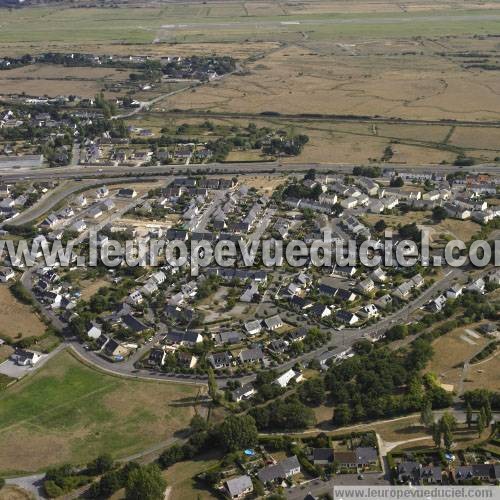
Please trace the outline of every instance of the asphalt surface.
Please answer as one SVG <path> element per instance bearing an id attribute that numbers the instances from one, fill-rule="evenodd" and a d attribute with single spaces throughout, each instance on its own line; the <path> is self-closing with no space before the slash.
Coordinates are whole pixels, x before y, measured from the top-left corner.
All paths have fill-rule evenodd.
<path id="1" fill-rule="evenodd" d="M 55 168 L 39 168 L 35 169 L 21 168 L 6 168 L 0 169 L 0 178 L 2 182 L 13 182 L 24 180 L 81 179 L 86 178 L 94 179 L 99 178 L 128 176 L 139 179 L 144 176 L 165 175 L 192 175 L 201 174 L 206 175 L 266 173 L 284 171 L 282 173 L 303 172 L 313 168 L 320 172 L 352 173 L 352 169 L 357 165 L 341 163 L 283 163 L 279 162 L 234 163 L 214 163 L 183 165 L 159 165 L 138 167 L 109 165 L 89 166 L 84 165 Z M 395 164 L 379 164 L 379 166 L 403 172 L 426 173 L 449 173 L 461 170 L 473 173 L 498 173 L 498 165 L 494 163 L 486 163 L 462 168 L 452 165 L 439 165 L 431 164 L 423 165 Z"/>

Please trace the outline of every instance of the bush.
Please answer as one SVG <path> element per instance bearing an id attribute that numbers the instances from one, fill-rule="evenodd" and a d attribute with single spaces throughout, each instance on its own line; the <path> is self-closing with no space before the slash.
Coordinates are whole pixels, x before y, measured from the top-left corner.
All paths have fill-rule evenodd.
<path id="1" fill-rule="evenodd" d="M 64 494 L 64 491 L 52 480 L 46 480 L 43 484 L 44 490 L 47 497 L 52 498 L 56 498 Z"/>

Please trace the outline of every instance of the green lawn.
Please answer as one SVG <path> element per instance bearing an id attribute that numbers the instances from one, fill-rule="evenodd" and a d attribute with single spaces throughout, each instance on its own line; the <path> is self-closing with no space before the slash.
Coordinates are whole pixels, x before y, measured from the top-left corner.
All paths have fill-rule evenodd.
<path id="1" fill-rule="evenodd" d="M 34 471 L 55 464 L 69 462 L 77 464 L 87 462 L 99 454 L 106 451 L 117 457 L 123 457 L 148 448 L 168 439 L 177 431 L 186 427 L 194 411 L 192 404 L 198 392 L 198 387 L 160 382 L 139 381 L 111 376 L 92 369 L 82 364 L 67 352 L 62 352 L 49 361 L 46 365 L 33 375 L 3 392 L 0 397 L 0 472 Z"/>

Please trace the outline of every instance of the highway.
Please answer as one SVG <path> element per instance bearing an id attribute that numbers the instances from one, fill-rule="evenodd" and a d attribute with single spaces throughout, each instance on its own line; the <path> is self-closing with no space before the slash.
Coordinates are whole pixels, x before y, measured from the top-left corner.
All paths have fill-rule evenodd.
<path id="1" fill-rule="evenodd" d="M 267 173 L 283 173 L 304 172 L 310 169 L 315 169 L 319 172 L 333 172 L 349 174 L 357 164 L 343 163 L 291 163 L 277 161 L 273 162 L 236 163 L 213 163 L 182 165 L 125 166 L 106 165 L 94 166 L 87 166 L 81 165 L 56 168 L 39 168 L 35 169 L 23 168 L 0 168 L 0 182 L 13 182 L 26 180 L 83 179 L 95 179 L 99 178 L 111 180 L 125 176 L 139 179 L 148 176 L 181 175 L 211 175 L 232 174 L 237 175 Z M 402 172 L 429 173 L 449 173 L 461 170 L 473 173 L 498 173 L 499 167 L 497 163 L 487 163 L 466 167 L 459 167 L 452 165 L 420 164 L 411 165 L 407 164 L 386 163 L 378 165 L 382 168 L 387 168 Z"/>

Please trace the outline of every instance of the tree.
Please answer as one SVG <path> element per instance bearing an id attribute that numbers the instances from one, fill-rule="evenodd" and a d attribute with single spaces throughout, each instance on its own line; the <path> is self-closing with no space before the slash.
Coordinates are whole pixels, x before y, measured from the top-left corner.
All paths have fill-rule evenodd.
<path id="1" fill-rule="evenodd" d="M 442 221 L 447 218 L 448 214 L 444 208 L 440 206 L 437 206 L 433 208 L 432 213 L 432 219 L 437 223 L 441 222 Z"/>
<path id="2" fill-rule="evenodd" d="M 112 469 L 114 464 L 112 457 L 108 454 L 103 454 L 96 458 L 93 462 L 89 463 L 87 467 L 90 473 L 94 475 L 98 475 L 107 472 Z"/>
<path id="3" fill-rule="evenodd" d="M 466 412 L 466 422 L 469 429 L 471 427 L 473 415 L 472 414 L 472 408 L 470 404 L 471 403 L 467 403 Z"/>
<path id="4" fill-rule="evenodd" d="M 155 464 L 151 464 L 142 466 L 134 470 L 129 474 L 126 486 L 126 500 L 163 500 L 165 491 L 167 484 L 163 477 L 162 477 L 160 468 Z"/>
<path id="5" fill-rule="evenodd" d="M 201 415 L 197 414 L 192 417 L 192 418 L 190 422 L 190 426 L 191 428 L 194 432 L 198 432 L 207 430 L 208 426 L 207 422 L 206 421 Z"/>
<path id="6" fill-rule="evenodd" d="M 443 433 L 443 439 L 446 450 L 450 450 L 453 440 L 453 435 L 451 429 L 448 427 L 446 427 Z"/>
<path id="7" fill-rule="evenodd" d="M 478 435 L 480 438 L 485 428 L 484 415 L 484 414 L 480 412 L 478 415 L 477 422 L 477 427 Z"/>
<path id="8" fill-rule="evenodd" d="M 387 225 L 386 223 L 382 218 L 375 223 L 374 228 L 377 233 L 381 233 L 386 230 Z"/>
<path id="9" fill-rule="evenodd" d="M 434 423 L 434 418 L 432 410 L 432 406 L 430 401 L 425 401 L 423 405 L 422 406 L 420 420 L 423 425 L 428 428 L 430 428 Z"/>
<path id="10" fill-rule="evenodd" d="M 447 429 L 448 429 L 453 432 L 456 428 L 457 424 L 456 418 L 450 413 L 449 412 L 445 412 L 441 418 L 440 421 L 440 427 L 442 432 L 443 432 Z"/>
<path id="11" fill-rule="evenodd" d="M 432 427 L 432 437 L 436 447 L 440 448 L 441 444 L 441 429 L 439 424 L 435 423 L 434 423 Z"/>
<path id="12" fill-rule="evenodd" d="M 257 443 L 258 433 L 254 418 L 249 415 L 245 415 L 241 416 L 231 415 L 217 428 L 217 433 L 223 447 L 228 451 L 235 451 L 254 446 Z"/>
<path id="13" fill-rule="evenodd" d="M 489 400 L 487 400 L 483 408 L 484 408 L 485 416 L 485 423 L 487 427 L 491 422 L 493 417 L 492 414 L 491 405 Z"/>
<path id="14" fill-rule="evenodd" d="M 402 178 L 399 176 L 395 176 L 397 177 L 393 177 L 390 181 L 390 187 L 402 187 L 404 186 L 404 182 Z"/>
<path id="15" fill-rule="evenodd" d="M 218 388 L 215 376 L 213 369 L 210 366 L 208 369 L 208 389 L 209 395 L 216 404 L 217 404 L 219 395 L 218 394 Z"/>
<path id="16" fill-rule="evenodd" d="M 351 411 L 348 404 L 342 404 L 335 408 L 333 422 L 341 427 L 350 423 L 352 418 Z"/>
<path id="17" fill-rule="evenodd" d="M 303 403 L 308 404 L 315 406 L 321 405 L 325 401 L 326 393 L 323 379 L 318 377 L 308 380 L 301 385 L 298 390 L 299 398 Z"/>

